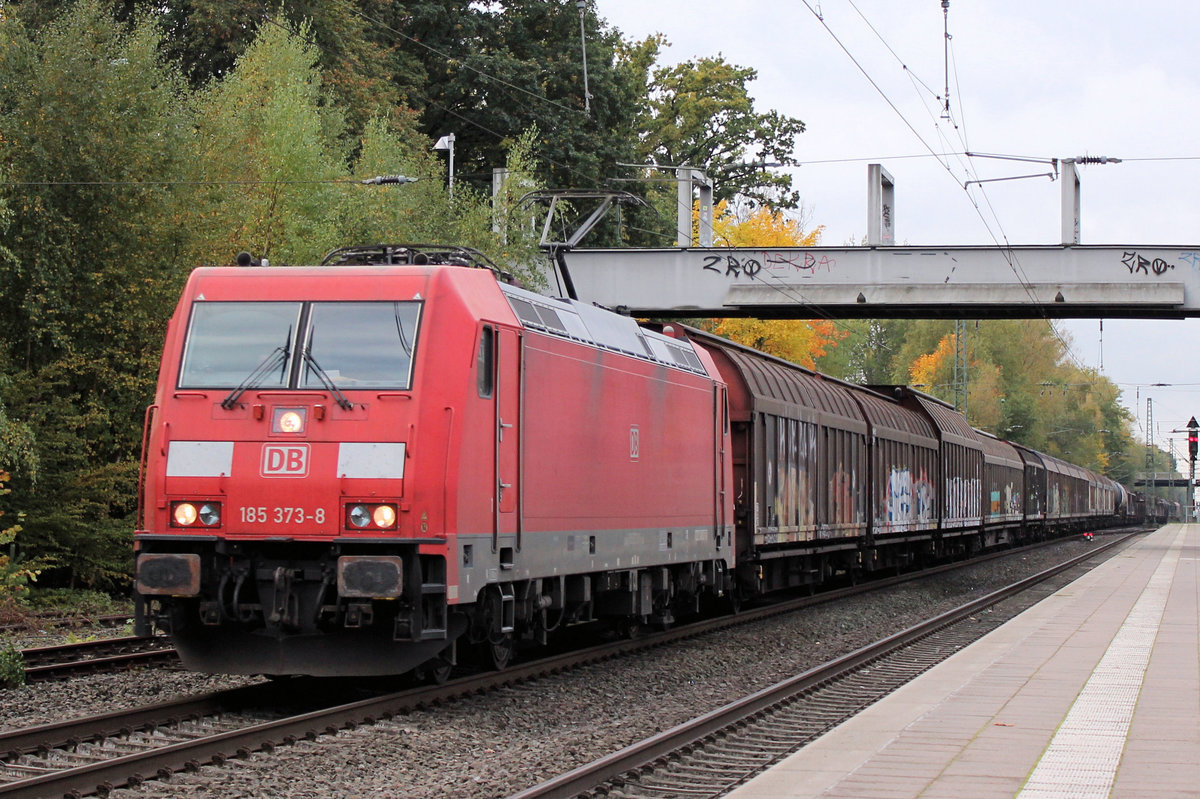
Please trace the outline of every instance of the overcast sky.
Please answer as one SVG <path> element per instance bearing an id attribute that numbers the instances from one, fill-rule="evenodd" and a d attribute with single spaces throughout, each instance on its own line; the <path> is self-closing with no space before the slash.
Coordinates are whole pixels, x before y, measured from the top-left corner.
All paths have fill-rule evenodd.
<path id="1" fill-rule="evenodd" d="M 1200 116 L 1199 54 L 1191 39 L 1200 26 L 1200 3 L 1063 0 L 949 0 L 949 121 L 941 117 L 947 82 L 942 0 L 808 0 L 720 2 L 713 0 L 596 0 L 596 12 L 631 39 L 661 32 L 670 42 L 662 61 L 669 63 L 716 55 L 759 72 L 750 89 L 758 111 L 773 109 L 806 122 L 795 153 L 804 166 L 791 170 L 812 224 L 826 226 L 822 243 L 834 247 L 861 240 L 866 232 L 866 164 L 881 162 L 896 180 L 896 243 L 914 245 L 1060 244 L 1060 183 L 1043 177 L 989 183 L 963 190 L 964 181 L 1051 172 L 1049 164 L 961 157 L 965 151 L 1047 159 L 1086 156 L 1121 157 L 1123 163 L 1082 167 L 1081 242 L 1085 244 L 1200 245 L 1200 150 L 1194 131 Z M 1057 323 L 1070 337 L 1077 363 L 1101 370 L 1122 388 L 1125 405 L 1138 414 L 1138 438 L 1145 439 L 1146 397 L 1152 398 L 1156 444 L 1173 437 L 1178 456 L 1187 453 L 1182 434 L 1169 432 L 1200 412 L 1200 321 L 1106 320 L 1101 350 L 1098 319 Z"/>

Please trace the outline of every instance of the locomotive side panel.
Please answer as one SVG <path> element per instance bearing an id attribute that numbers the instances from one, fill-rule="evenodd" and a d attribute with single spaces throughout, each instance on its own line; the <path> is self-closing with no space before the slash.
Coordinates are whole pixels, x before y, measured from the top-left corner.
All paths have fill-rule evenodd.
<path id="1" fill-rule="evenodd" d="M 522 559 L 534 573 L 558 566 L 573 571 L 640 567 L 716 557 L 725 520 L 715 517 L 714 499 L 723 441 L 714 414 L 716 386 L 711 380 L 656 364 L 531 333 L 526 337 L 525 356 L 523 524 L 531 560 Z"/>
<path id="2" fill-rule="evenodd" d="M 645 526 L 645 520 L 653 518 L 680 525 L 714 525 L 710 512 L 713 466 L 718 444 L 713 439 L 713 383 L 657 364 L 631 361 L 618 355 L 530 335 L 526 347 L 527 464 L 526 520 L 535 529 L 632 529 Z"/>
<path id="3" fill-rule="evenodd" d="M 723 386 L 689 344 L 638 328 L 633 321 L 569 301 L 551 300 L 508 285 L 502 288 L 522 328 L 497 330 L 495 408 L 484 420 L 467 419 L 459 460 L 483 463 L 495 455 L 494 469 L 481 465 L 461 472 L 456 558 L 458 601 L 514 607 L 510 627 L 517 629 L 531 600 L 514 601 L 511 597 L 536 597 L 551 610 L 551 618 L 650 617 L 664 622 L 704 591 L 723 592 L 732 563 L 732 510 L 721 498 L 729 482 L 729 437 Z M 495 491 L 491 521 L 476 514 L 468 521 L 465 509 L 471 495 L 481 495 Z"/>

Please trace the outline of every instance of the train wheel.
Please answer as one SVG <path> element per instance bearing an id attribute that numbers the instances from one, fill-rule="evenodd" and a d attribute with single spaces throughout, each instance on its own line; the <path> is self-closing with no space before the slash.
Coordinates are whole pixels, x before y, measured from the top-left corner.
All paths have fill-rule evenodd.
<path id="1" fill-rule="evenodd" d="M 612 623 L 618 637 L 631 640 L 640 637 L 642 630 L 642 626 L 638 618 L 625 616 L 617 619 Z"/>
<path id="2" fill-rule="evenodd" d="M 441 654 L 425 662 L 415 670 L 418 680 L 441 686 L 450 678 L 455 664 Z M 446 652 L 453 651 L 449 647 Z"/>
<path id="3" fill-rule="evenodd" d="M 511 634 L 505 634 L 497 641 L 488 640 L 483 645 L 484 664 L 497 671 L 504 670 L 510 663 L 514 654 L 516 643 Z"/>

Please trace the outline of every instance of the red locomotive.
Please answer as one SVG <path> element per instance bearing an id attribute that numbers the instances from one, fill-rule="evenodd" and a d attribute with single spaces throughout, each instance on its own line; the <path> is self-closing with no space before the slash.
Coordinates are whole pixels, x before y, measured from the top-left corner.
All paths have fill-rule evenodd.
<path id="1" fill-rule="evenodd" d="M 383 246 L 337 251 L 320 267 L 202 268 L 192 274 L 168 329 L 155 403 L 147 412 L 135 594 L 139 633 L 167 629 L 189 669 L 230 673 L 376 675 L 422 670 L 441 678 L 466 644 L 503 668 L 520 638 L 544 642 L 562 626 L 600 618 L 627 627 L 697 612 L 704 597 L 740 599 L 781 588 L 819 584 L 833 575 L 895 567 L 1118 517 L 1128 508 L 1124 491 L 1112 481 L 975 431 L 945 404 L 907 389 L 853 387 L 680 325 L 654 330 L 585 303 L 544 297 L 509 284 L 477 254 L 460 248 Z"/>
<path id="2" fill-rule="evenodd" d="M 301 268 L 205 268 L 193 273 L 168 330 L 157 398 L 147 417 L 143 526 L 137 533 L 140 615 L 170 630 L 186 666 L 203 671 L 244 673 L 391 674 L 424 665 L 443 670 L 461 638 L 481 644 L 497 666 L 509 660 L 516 632 L 544 637 L 562 624 L 583 618 L 663 619 L 705 591 L 723 591 L 732 561 L 732 516 L 724 390 L 704 352 L 593 307 L 550 300 L 502 283 L 490 269 L 461 266 L 468 253 L 384 248 L 390 257 L 425 263 Z"/>

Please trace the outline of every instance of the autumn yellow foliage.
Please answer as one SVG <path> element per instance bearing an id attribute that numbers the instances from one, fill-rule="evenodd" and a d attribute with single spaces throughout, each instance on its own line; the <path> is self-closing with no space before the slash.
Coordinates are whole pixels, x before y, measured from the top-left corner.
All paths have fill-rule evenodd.
<path id="1" fill-rule="evenodd" d="M 741 219 L 729 211 L 727 201 L 722 200 L 714 207 L 713 238 L 716 246 L 739 247 L 805 247 L 816 246 L 825 226 L 818 226 L 806 233 L 800 220 L 790 218 L 783 212 L 777 212 L 766 206 L 760 206 Z"/>
<path id="2" fill-rule="evenodd" d="M 745 318 L 714 319 L 706 326 L 716 334 L 811 369 L 815 369 L 815 359 L 824 355 L 848 334 L 838 329 L 834 322 L 827 320 L 768 320 Z M 739 247 L 807 247 L 816 245 L 823 230 L 821 225 L 806 233 L 800 221 L 763 205 L 741 217 L 731 212 L 726 201 L 721 201 L 714 208 L 713 234 L 716 246 Z"/>
<path id="3" fill-rule="evenodd" d="M 718 319 L 712 329 L 716 334 L 766 353 L 815 370 L 815 359 L 824 355 L 848 334 L 838 330 L 831 320 L 765 320 L 745 318 Z"/>
<path id="4" fill-rule="evenodd" d="M 912 386 L 934 386 L 939 382 L 938 373 L 948 361 L 952 364 L 956 343 L 956 336 L 951 333 L 942 338 L 934 352 L 921 355 L 911 364 L 909 370 Z"/>

